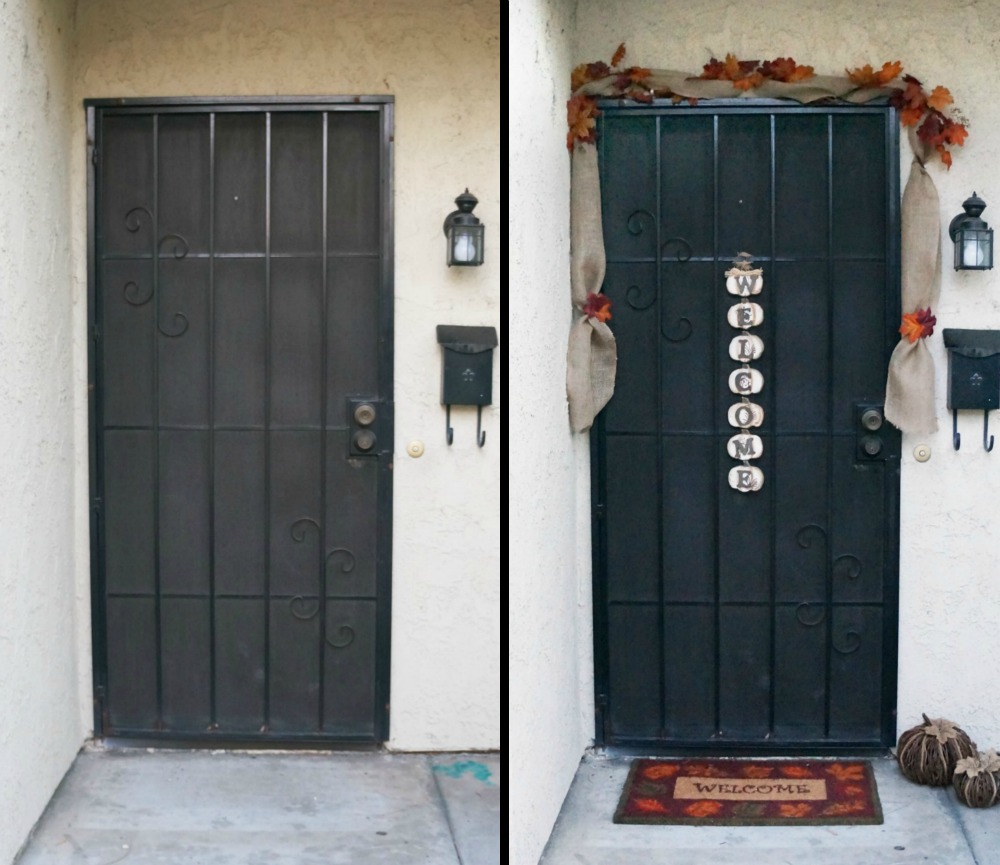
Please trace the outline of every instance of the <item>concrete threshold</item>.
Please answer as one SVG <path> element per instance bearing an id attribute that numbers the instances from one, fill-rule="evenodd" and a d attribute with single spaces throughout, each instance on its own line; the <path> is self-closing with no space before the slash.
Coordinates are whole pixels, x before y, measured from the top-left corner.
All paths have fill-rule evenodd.
<path id="1" fill-rule="evenodd" d="M 500 799 L 504 782 L 499 754 L 347 752 L 197 751 L 89 747 L 78 756 L 18 859 L 17 865 L 304 865 L 500 865 Z"/>

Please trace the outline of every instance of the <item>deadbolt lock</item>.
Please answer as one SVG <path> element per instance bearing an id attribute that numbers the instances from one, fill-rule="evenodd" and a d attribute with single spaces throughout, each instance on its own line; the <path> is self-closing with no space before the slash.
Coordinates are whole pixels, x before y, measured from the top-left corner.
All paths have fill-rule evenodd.
<path id="1" fill-rule="evenodd" d="M 354 420 L 358 425 L 366 427 L 371 425 L 374 421 L 376 417 L 376 410 L 374 405 L 367 402 L 356 404 L 354 411 Z"/>
<path id="2" fill-rule="evenodd" d="M 877 408 L 868 408 L 862 412 L 861 421 L 862 425 L 865 429 L 873 432 L 881 428 L 884 418 L 881 410 Z"/>
<path id="3" fill-rule="evenodd" d="M 386 419 L 382 410 L 386 404 L 373 399 L 353 398 L 347 401 L 347 418 L 349 430 L 349 457 L 378 456 L 378 437 Z"/>
<path id="4" fill-rule="evenodd" d="M 370 452 L 375 447 L 376 441 L 376 435 L 369 429 L 363 429 L 354 433 L 352 437 L 352 446 L 355 450 L 366 453 Z"/>

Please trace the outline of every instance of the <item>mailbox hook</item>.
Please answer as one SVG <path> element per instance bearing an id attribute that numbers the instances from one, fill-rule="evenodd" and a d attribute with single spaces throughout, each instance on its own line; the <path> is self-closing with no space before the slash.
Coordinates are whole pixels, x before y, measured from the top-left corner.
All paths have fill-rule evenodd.
<path id="1" fill-rule="evenodd" d="M 984 449 L 988 452 L 992 451 L 994 444 L 994 436 L 990 435 L 988 431 L 989 415 L 989 411 L 987 408 L 984 412 L 984 419 L 983 442 Z"/>
<path id="2" fill-rule="evenodd" d="M 450 414 L 451 405 L 446 403 L 446 435 L 447 443 L 450 447 L 453 443 L 454 431 L 451 425 Z"/>
<path id="3" fill-rule="evenodd" d="M 957 424 L 958 411 L 953 408 L 953 446 L 956 451 L 960 449 L 961 443 L 961 436 L 958 431 Z"/>
<path id="4" fill-rule="evenodd" d="M 482 405 L 477 406 L 477 443 L 480 448 L 484 447 L 486 438 L 486 432 L 482 430 Z"/>

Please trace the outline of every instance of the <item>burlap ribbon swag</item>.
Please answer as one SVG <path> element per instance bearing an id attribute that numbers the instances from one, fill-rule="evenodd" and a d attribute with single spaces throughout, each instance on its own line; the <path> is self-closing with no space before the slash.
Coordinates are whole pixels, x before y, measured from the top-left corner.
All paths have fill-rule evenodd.
<path id="1" fill-rule="evenodd" d="M 910 131 L 910 141 L 914 155 L 902 202 L 902 305 L 904 312 L 903 335 L 889 360 L 884 416 L 899 429 L 907 433 L 926 434 L 936 430 L 933 358 L 922 337 L 932 334 L 934 321 L 930 311 L 937 303 L 941 277 L 940 212 L 937 191 L 925 165 L 933 152 Z M 576 432 L 586 431 L 613 395 L 617 363 L 615 337 L 607 323 L 609 302 L 600 292 L 604 280 L 606 263 L 601 216 L 601 201 L 597 149 L 594 143 L 577 141 L 573 146 L 571 205 L 571 289 L 575 320 L 570 331 L 567 364 L 567 394 L 571 427 Z M 806 103 L 835 96 L 859 104 L 887 94 L 885 89 L 860 90 L 838 79 L 816 77 L 804 85 L 767 82 L 757 90 L 759 96 L 780 96 Z M 669 86 L 675 94 L 701 99 L 733 96 L 729 82 L 699 80 L 678 72 L 644 70 L 650 73 L 643 80 L 650 86 Z M 594 96 L 614 94 L 614 78 L 586 83 L 579 91 Z"/>

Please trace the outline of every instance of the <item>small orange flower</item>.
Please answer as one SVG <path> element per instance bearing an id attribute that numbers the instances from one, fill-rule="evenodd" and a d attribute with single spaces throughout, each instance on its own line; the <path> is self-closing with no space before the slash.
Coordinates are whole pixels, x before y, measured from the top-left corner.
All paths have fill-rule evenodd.
<path id="1" fill-rule="evenodd" d="M 856 785 L 850 785 L 843 788 L 843 793 L 847 795 L 856 796 L 860 796 L 864 795 L 865 791 L 863 787 Z"/>
<path id="2" fill-rule="evenodd" d="M 826 768 L 827 773 L 840 781 L 860 781 L 864 779 L 864 768 L 860 765 L 847 765 L 835 763 Z"/>
<path id="3" fill-rule="evenodd" d="M 692 817 L 703 818 L 717 815 L 723 808 L 722 803 L 712 800 L 703 800 L 692 803 L 684 808 L 684 813 Z"/>
<path id="4" fill-rule="evenodd" d="M 745 768 L 743 773 L 746 778 L 764 778 L 771 777 L 774 771 L 773 767 L 748 765 Z"/>
<path id="5" fill-rule="evenodd" d="M 812 806 L 805 803 L 797 803 L 795 804 L 783 804 L 779 806 L 779 813 L 781 817 L 796 818 L 806 817 L 812 813 Z"/>
<path id="6" fill-rule="evenodd" d="M 679 771 L 680 767 L 676 764 L 658 763 L 643 770 L 644 777 L 654 780 L 658 780 L 675 776 Z"/>
<path id="7" fill-rule="evenodd" d="M 657 799 L 643 798 L 634 800 L 635 807 L 646 813 L 655 813 L 664 814 L 668 813 L 668 809 Z"/>
<path id="8" fill-rule="evenodd" d="M 814 777 L 814 772 L 811 770 L 804 767 L 791 765 L 780 769 L 781 773 L 784 777 L 804 779 Z"/>

